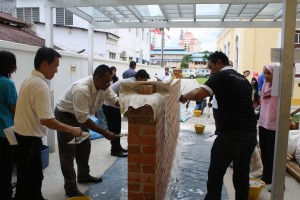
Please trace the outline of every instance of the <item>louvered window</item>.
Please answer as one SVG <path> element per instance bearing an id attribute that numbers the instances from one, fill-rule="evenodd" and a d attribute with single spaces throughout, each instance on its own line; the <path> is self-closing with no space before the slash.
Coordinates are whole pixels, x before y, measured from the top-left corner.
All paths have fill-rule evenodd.
<path id="1" fill-rule="evenodd" d="M 38 22 L 40 21 L 39 10 L 39 8 L 37 7 L 35 8 L 17 8 L 17 18 L 22 21 L 25 22 L 29 23 Z"/>
<path id="2" fill-rule="evenodd" d="M 56 24 L 63 25 L 73 25 L 73 14 L 69 11 L 65 9 L 61 8 L 56 8 Z"/>

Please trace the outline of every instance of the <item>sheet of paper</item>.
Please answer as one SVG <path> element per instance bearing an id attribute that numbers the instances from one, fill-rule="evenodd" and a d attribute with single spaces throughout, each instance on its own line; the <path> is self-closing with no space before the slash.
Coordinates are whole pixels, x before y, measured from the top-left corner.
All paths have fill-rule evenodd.
<path id="1" fill-rule="evenodd" d="M 13 126 L 8 128 L 7 128 L 3 130 L 5 134 L 7 139 L 9 140 L 7 141 L 11 144 L 9 145 L 18 145 L 18 143 L 13 130 Z"/>
<path id="2" fill-rule="evenodd" d="M 81 137 L 76 137 L 76 140 L 74 136 L 73 140 L 72 140 L 67 144 L 79 144 L 85 140 L 86 139 L 90 137 L 90 134 L 87 132 L 83 132 Z"/>

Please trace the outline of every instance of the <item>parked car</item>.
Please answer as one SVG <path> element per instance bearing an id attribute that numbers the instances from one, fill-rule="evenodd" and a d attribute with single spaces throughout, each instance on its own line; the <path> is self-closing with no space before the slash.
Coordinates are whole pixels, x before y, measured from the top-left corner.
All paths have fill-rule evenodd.
<path id="1" fill-rule="evenodd" d="M 185 78 L 196 78 L 197 77 L 196 70 L 194 69 L 182 69 L 182 77 Z"/>
<path id="2" fill-rule="evenodd" d="M 211 73 L 210 69 L 200 69 L 196 72 L 198 78 L 199 77 L 206 77 L 206 78 L 210 77 L 210 73 Z"/>

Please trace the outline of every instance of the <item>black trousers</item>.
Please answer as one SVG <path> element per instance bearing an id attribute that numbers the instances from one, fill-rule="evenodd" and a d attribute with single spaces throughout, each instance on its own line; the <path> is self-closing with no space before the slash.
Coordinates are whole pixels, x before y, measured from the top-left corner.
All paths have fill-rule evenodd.
<path id="1" fill-rule="evenodd" d="M 233 183 L 235 190 L 235 200 L 247 200 L 249 191 L 249 180 L 250 164 L 251 156 L 257 143 L 256 137 L 246 140 L 238 140 L 226 137 L 226 135 L 224 134 L 218 136 L 215 140 L 211 150 L 211 159 L 208 174 L 207 189 L 206 200 L 221 200 L 221 195 L 223 182 L 223 178 L 229 165 L 233 160 Z"/>
<path id="2" fill-rule="evenodd" d="M 103 109 L 105 116 L 107 120 L 108 126 L 109 131 L 114 133 L 118 136 L 121 132 L 121 113 L 119 108 L 117 108 L 110 106 L 103 105 Z M 111 141 L 111 151 L 117 151 L 119 150 L 121 146 L 120 142 L 120 138 L 114 139 L 116 140 Z"/>
<path id="3" fill-rule="evenodd" d="M 68 144 L 74 137 L 70 134 L 65 132 L 57 131 L 58 144 L 59 150 L 59 155 L 62 173 L 64 177 L 64 188 L 66 193 L 71 193 L 78 189 L 76 181 L 76 173 L 74 167 L 74 157 L 76 160 L 78 172 L 77 177 L 80 179 L 85 179 L 89 174 L 90 170 L 88 162 L 89 162 L 89 158 L 91 150 L 91 143 L 89 138 L 85 139 L 84 141 L 79 144 Z M 68 125 L 73 126 L 80 127 L 81 125 L 73 114 L 59 111 L 56 108 L 54 113 L 57 120 Z M 86 128 L 82 127 L 83 131 L 88 131 Z"/>
<path id="4" fill-rule="evenodd" d="M 219 120 L 218 109 L 212 108 L 213 110 L 213 115 L 215 122 L 215 135 L 219 135 L 220 133 L 220 124 Z"/>
<path id="5" fill-rule="evenodd" d="M 7 200 L 11 200 L 12 196 L 11 182 L 12 180 L 12 173 L 13 165 L 11 148 L 6 138 L 0 137 L 0 199 Z"/>
<path id="6" fill-rule="evenodd" d="M 42 194 L 41 192 L 43 176 L 42 167 L 41 151 L 42 145 L 42 140 L 38 137 L 22 136 L 16 133 L 15 133 L 18 144 L 14 150 L 13 149 L 14 158 L 17 168 L 17 180 L 15 200 L 20 200 L 29 199 L 34 200 L 43 200 Z"/>
<path id="7" fill-rule="evenodd" d="M 274 130 L 269 130 L 259 126 L 259 141 L 261 152 L 261 157 L 263 166 L 263 170 L 262 179 L 264 181 L 268 184 L 272 183 L 273 162 L 274 158 L 274 154 L 275 138 L 276 135 Z"/>

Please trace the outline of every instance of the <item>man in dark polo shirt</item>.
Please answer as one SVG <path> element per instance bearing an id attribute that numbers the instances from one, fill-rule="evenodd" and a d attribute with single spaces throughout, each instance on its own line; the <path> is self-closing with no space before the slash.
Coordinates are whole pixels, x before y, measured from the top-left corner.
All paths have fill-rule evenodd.
<path id="1" fill-rule="evenodd" d="M 235 189 L 235 199 L 242 200 L 247 200 L 249 191 L 249 176 L 251 155 L 257 143 L 256 136 L 256 121 L 251 98 L 252 90 L 249 81 L 243 76 L 230 67 L 228 58 L 224 53 L 216 51 L 209 56 L 209 67 L 213 75 L 206 81 L 204 85 L 180 96 L 180 102 L 184 103 L 188 100 L 196 100 L 201 99 L 215 94 L 218 104 L 218 108 L 220 128 L 220 133 L 214 141 L 211 151 L 211 160 L 208 175 L 206 200 L 216 200 L 221 199 L 221 194 L 223 182 L 223 178 L 230 163 L 233 161 L 233 182 Z"/>

